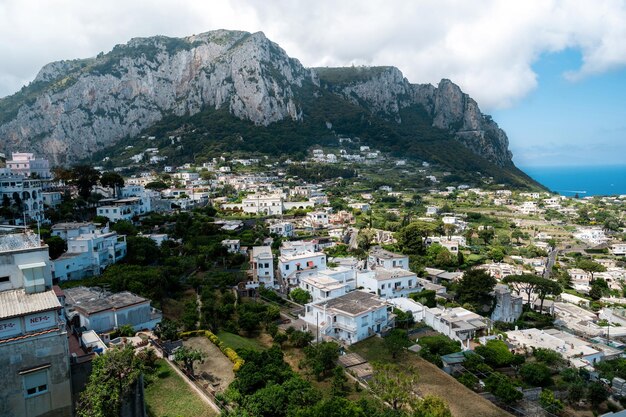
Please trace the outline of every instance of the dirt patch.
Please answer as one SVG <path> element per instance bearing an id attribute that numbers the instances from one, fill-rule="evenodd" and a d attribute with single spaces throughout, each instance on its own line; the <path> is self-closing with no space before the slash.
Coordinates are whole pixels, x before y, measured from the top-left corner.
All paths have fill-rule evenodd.
<path id="1" fill-rule="evenodd" d="M 194 371 L 197 378 L 202 381 L 205 388 L 211 391 L 219 392 L 223 392 L 234 379 L 233 364 L 212 342 L 205 337 L 194 337 L 184 341 L 184 346 L 199 350 L 205 354 L 204 362 L 194 364 Z"/>
<path id="2" fill-rule="evenodd" d="M 413 354 L 406 354 L 409 363 L 417 368 L 419 376 L 419 380 L 418 384 L 421 394 L 429 394 L 441 397 L 449 406 L 454 417 L 473 417 L 477 416 L 486 417 L 509 416 L 511 415 L 466 387 L 434 365 Z"/>
<path id="3" fill-rule="evenodd" d="M 261 345 L 267 348 L 271 347 L 273 344 L 273 340 L 271 336 L 269 334 L 265 333 L 261 333 L 256 339 L 259 343 Z"/>

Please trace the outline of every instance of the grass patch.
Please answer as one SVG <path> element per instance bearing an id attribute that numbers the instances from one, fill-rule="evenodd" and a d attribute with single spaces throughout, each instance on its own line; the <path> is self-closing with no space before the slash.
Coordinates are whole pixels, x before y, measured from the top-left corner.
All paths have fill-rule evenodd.
<path id="1" fill-rule="evenodd" d="M 392 362 L 392 357 L 388 350 L 385 348 L 383 340 L 377 337 L 371 337 L 349 347 L 349 349 L 358 354 L 368 361 L 371 362 Z"/>
<path id="2" fill-rule="evenodd" d="M 258 340 L 254 339 L 246 338 L 229 332 L 221 331 L 217 335 L 221 341 L 229 347 L 235 350 L 240 349 L 249 349 L 257 351 L 261 351 L 265 348 Z"/>
<path id="3" fill-rule="evenodd" d="M 187 384 L 170 366 L 165 360 L 159 360 L 157 369 L 154 375 L 145 389 L 145 402 L 148 416 L 153 417 L 201 416 L 215 416 L 218 414 L 190 388 Z"/>

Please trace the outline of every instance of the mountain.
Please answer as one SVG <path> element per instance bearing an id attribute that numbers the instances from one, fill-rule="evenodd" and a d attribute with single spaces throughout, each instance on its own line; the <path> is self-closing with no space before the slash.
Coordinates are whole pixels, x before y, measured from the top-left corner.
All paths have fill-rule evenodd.
<path id="1" fill-rule="evenodd" d="M 449 80 L 442 80 L 437 87 L 427 84 L 410 84 L 395 67 L 306 68 L 261 33 L 219 30 L 183 38 L 155 37 L 134 39 L 94 58 L 55 62 L 44 66 L 34 80 L 14 95 L 0 99 L 0 151 L 34 151 L 62 164 L 91 157 L 117 153 L 121 146 L 150 146 L 141 138 L 158 134 L 159 146 L 172 147 L 185 157 L 227 150 L 266 153 L 302 152 L 312 145 L 336 143 L 337 135 L 353 135 L 381 150 L 438 163 L 458 172 L 478 172 L 503 182 L 532 187 L 538 185 L 512 164 L 506 135 L 490 117 L 482 114 L 476 102 Z M 182 136 L 182 144 L 169 143 L 169 136 Z"/>

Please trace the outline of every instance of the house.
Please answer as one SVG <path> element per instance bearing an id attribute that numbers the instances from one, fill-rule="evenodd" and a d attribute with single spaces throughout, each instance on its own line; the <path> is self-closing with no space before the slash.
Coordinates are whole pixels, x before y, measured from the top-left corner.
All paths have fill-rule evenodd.
<path id="1" fill-rule="evenodd" d="M 111 221 L 116 222 L 122 220 L 132 221 L 133 217 L 142 215 L 151 211 L 151 205 L 146 203 L 145 198 L 139 197 L 131 197 L 127 198 L 121 199 L 111 201 L 111 204 L 102 206 L 97 208 L 96 212 L 98 216 L 106 217 Z"/>
<path id="2" fill-rule="evenodd" d="M 240 240 L 236 239 L 227 239 L 221 241 L 221 245 L 225 247 L 229 253 L 240 253 L 241 249 L 240 242 Z"/>
<path id="3" fill-rule="evenodd" d="M 22 221 L 24 216 L 27 221 L 32 220 L 39 221 L 44 220 L 44 207 L 42 181 L 38 179 L 26 178 L 22 175 L 12 173 L 7 169 L 0 169 L 0 200 L 4 202 L 8 201 L 11 204 L 21 204 L 22 215 L 18 217 Z"/>
<path id="4" fill-rule="evenodd" d="M 591 343 L 571 334 L 554 329 L 547 329 L 543 330 L 533 328 L 529 329 L 511 331 L 507 332 L 507 340 L 517 348 L 524 351 L 534 348 L 542 348 L 551 350 L 560 353 L 568 362 L 570 366 L 577 368 L 582 368 L 600 361 L 604 359 L 604 353 L 600 350 L 593 347 Z"/>
<path id="5" fill-rule="evenodd" d="M 407 255 L 398 254 L 381 248 L 378 246 L 371 249 L 368 256 L 368 264 L 388 269 L 398 268 L 402 269 L 409 270 L 409 259 Z"/>
<path id="6" fill-rule="evenodd" d="M 393 298 L 386 300 L 396 308 L 406 313 L 410 312 L 412 315 L 415 322 L 423 321 L 426 308 L 424 305 L 409 298 Z"/>
<path id="7" fill-rule="evenodd" d="M 611 245 L 609 250 L 612 255 L 617 256 L 626 256 L 626 243 L 616 243 Z"/>
<path id="8" fill-rule="evenodd" d="M 434 330 L 454 340 L 460 341 L 462 345 L 465 343 L 464 349 L 468 349 L 470 340 L 480 335 L 489 329 L 489 324 L 486 318 L 461 307 L 449 308 L 429 308 L 425 311 L 424 318 L 424 322 Z"/>
<path id="9" fill-rule="evenodd" d="M 279 223 L 274 223 L 269 226 L 269 230 L 270 234 L 275 234 L 282 237 L 290 237 L 294 236 L 294 227 L 292 223 L 288 222 L 277 222 Z"/>
<path id="10" fill-rule="evenodd" d="M 52 285 L 52 278 L 47 245 L 42 245 L 35 234 L 8 234 L 0 236 L 0 309 L 0 360 L 3 374 L 0 383 L 3 415 L 15 417 L 46 416 L 72 417 L 72 407 L 70 371 L 70 355 L 67 331 L 60 315 L 62 307 Z"/>
<path id="11" fill-rule="evenodd" d="M 131 325 L 135 331 L 146 329 L 152 330 L 161 321 L 162 313 L 150 306 L 150 300 L 127 291 L 118 293 L 111 293 L 97 287 L 75 287 L 64 290 L 66 301 L 66 314 L 69 321 L 76 327 L 83 327 L 88 330 L 94 330 L 97 334 L 110 332 L 124 325 Z"/>
<path id="12" fill-rule="evenodd" d="M 305 314 L 301 317 L 307 324 L 307 328 L 315 329 L 314 334 L 319 335 L 319 339 L 330 338 L 349 345 L 355 343 L 392 328 L 394 324 L 394 316 L 391 312 L 391 306 L 375 295 L 362 291 L 357 290 L 335 298 L 305 305 Z"/>
<path id="13" fill-rule="evenodd" d="M 385 299 L 400 297 L 406 297 L 411 293 L 422 291 L 423 287 L 419 285 L 418 279 L 415 273 L 404 269 L 396 268 L 389 269 L 380 267 L 357 272 L 357 286 L 362 288 Z"/>
<path id="14" fill-rule="evenodd" d="M 292 286 L 298 286 L 301 277 L 311 275 L 319 270 L 326 269 L 326 255 L 321 252 L 313 252 L 309 251 L 288 253 L 281 250 L 281 254 L 278 259 L 278 267 L 279 275 L 285 285 Z"/>
<path id="15" fill-rule="evenodd" d="M 63 194 L 61 192 L 57 191 L 51 191 L 47 192 L 42 192 L 42 196 L 44 205 L 51 208 L 55 208 L 59 206 L 62 202 L 63 198 Z"/>
<path id="16" fill-rule="evenodd" d="M 78 279 L 90 276 L 99 275 L 110 265 L 117 263 L 125 257 L 127 253 L 126 236 L 109 231 L 108 228 L 96 229 L 91 225 L 78 224 L 77 229 L 72 230 L 64 229 L 68 250 L 58 258 L 53 261 L 54 278 L 63 281 L 71 279 Z M 80 230 L 88 232 L 76 235 L 72 233 Z M 57 227 L 56 232 L 62 232 Z M 60 224 L 66 226 L 69 224 Z"/>
<path id="17" fill-rule="evenodd" d="M 320 271 L 316 274 L 301 278 L 298 286 L 302 289 L 309 292 L 312 298 L 312 302 L 317 302 L 339 297 L 355 289 L 356 279 L 356 275 L 355 270 L 344 267 L 337 267 Z"/>
<path id="18" fill-rule="evenodd" d="M 310 201 L 291 202 L 285 201 L 282 194 L 269 194 L 257 193 L 249 195 L 241 201 L 243 203 L 229 203 L 221 205 L 225 209 L 236 210 L 240 210 L 248 214 L 279 215 L 283 214 L 286 210 L 312 208 L 315 204 Z"/>
<path id="19" fill-rule="evenodd" d="M 270 246 L 254 246 L 250 252 L 250 268 L 249 273 L 252 279 L 252 285 L 257 287 L 261 284 L 267 287 L 275 288 L 276 286 L 274 267 L 274 261 L 272 252 Z"/>
<path id="20" fill-rule="evenodd" d="M 315 211 L 307 213 L 306 217 L 305 222 L 309 227 L 316 228 L 322 228 L 328 226 L 329 222 L 329 217 L 327 213 L 322 211 Z"/>
<path id="21" fill-rule="evenodd" d="M 50 170 L 49 161 L 46 159 L 36 158 L 33 153 L 12 153 L 12 159 L 6 161 L 6 167 L 16 174 L 29 178 L 50 179 L 52 176 Z"/>
<path id="22" fill-rule="evenodd" d="M 54 224 L 51 228 L 51 235 L 59 237 L 66 241 L 71 238 L 75 238 L 81 235 L 94 234 L 96 230 L 95 224 L 90 222 L 69 222 L 65 223 L 60 223 Z"/>
<path id="23" fill-rule="evenodd" d="M 496 304 L 491 315 L 491 320 L 511 323 L 516 321 L 521 316 L 523 305 L 523 300 L 521 296 L 512 293 L 511 289 L 507 286 L 502 284 L 497 284 L 494 289 L 494 293 L 496 300 Z"/>

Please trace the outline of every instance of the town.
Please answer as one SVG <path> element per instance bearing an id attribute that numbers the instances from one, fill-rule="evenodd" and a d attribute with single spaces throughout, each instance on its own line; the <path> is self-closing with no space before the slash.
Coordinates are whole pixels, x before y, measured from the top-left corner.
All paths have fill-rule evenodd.
<path id="1" fill-rule="evenodd" d="M 0 384 L 3 406 L 14 416 L 46 415 L 73 416 L 108 405 L 121 415 L 175 415 L 254 415 L 262 416 L 321 415 L 330 407 L 359 407 L 381 417 L 389 407 L 400 415 L 498 416 L 609 415 L 626 407 L 626 196 L 565 197 L 543 190 L 517 190 L 486 176 L 463 177 L 440 168 L 436 162 L 400 159 L 361 144 L 357 137 L 339 137 L 337 147 L 314 146 L 303 159 L 273 158 L 263 155 L 225 154 L 172 167 L 156 146 L 140 152 L 132 147 L 98 165 L 55 166 L 31 153 L 13 153 L 0 160 L 0 360 L 6 373 Z M 116 360 L 134 370 L 121 375 L 105 375 L 107 360 Z"/>

